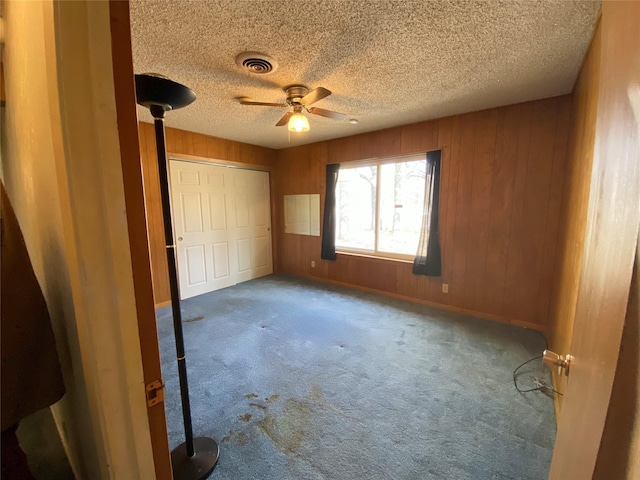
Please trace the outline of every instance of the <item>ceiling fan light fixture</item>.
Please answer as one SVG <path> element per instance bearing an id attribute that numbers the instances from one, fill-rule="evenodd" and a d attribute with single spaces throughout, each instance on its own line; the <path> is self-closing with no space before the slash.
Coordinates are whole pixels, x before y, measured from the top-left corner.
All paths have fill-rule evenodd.
<path id="1" fill-rule="evenodd" d="M 245 96 L 236 97 L 236 99 L 241 105 L 256 106 L 283 107 L 289 107 L 289 111 L 286 112 L 275 125 L 277 128 L 287 125 L 289 132 L 305 132 L 310 130 L 309 122 L 304 113 L 305 112 L 313 115 L 317 115 L 339 121 L 345 120 L 346 116 L 345 114 L 316 107 L 310 107 L 310 105 L 331 95 L 331 91 L 323 87 L 318 87 L 310 91 L 306 86 L 300 85 L 291 85 L 283 88 L 287 95 L 286 102 L 282 103 L 274 103 L 270 102 L 254 101 L 250 98 Z"/>
<path id="2" fill-rule="evenodd" d="M 310 130 L 308 119 L 303 114 L 298 112 L 292 115 L 289 120 L 288 125 L 288 130 L 291 132 L 305 132 Z"/>

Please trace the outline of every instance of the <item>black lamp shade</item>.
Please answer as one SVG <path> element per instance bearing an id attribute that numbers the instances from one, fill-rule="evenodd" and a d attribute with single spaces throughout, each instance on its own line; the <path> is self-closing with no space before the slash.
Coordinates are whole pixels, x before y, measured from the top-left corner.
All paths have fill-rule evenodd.
<path id="1" fill-rule="evenodd" d="M 186 106 L 192 103 L 196 98 L 195 93 L 187 87 L 181 84 L 164 77 L 153 74 L 136 74 L 135 79 L 137 103 L 148 108 L 152 106 L 161 106 L 165 111 L 178 109 Z"/>

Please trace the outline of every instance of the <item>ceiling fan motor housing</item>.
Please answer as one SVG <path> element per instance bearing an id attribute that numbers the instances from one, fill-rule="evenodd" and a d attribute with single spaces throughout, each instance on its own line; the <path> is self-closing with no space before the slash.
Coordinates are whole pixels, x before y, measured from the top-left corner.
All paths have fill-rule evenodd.
<path id="1" fill-rule="evenodd" d="M 292 85 L 284 88 L 287 95 L 287 103 L 293 106 L 300 103 L 300 101 L 303 97 L 309 93 L 309 89 L 302 85 Z"/>

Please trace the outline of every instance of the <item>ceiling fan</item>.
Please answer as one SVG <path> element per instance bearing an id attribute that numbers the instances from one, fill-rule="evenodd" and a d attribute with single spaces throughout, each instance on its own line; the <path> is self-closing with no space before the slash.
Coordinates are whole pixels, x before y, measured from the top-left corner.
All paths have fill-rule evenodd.
<path id="1" fill-rule="evenodd" d="M 322 116 L 340 121 L 344 119 L 347 115 L 340 113 L 316 107 L 310 107 L 308 106 L 332 94 L 330 90 L 320 87 L 310 91 L 307 87 L 300 85 L 291 85 L 283 89 L 287 95 L 285 103 L 278 103 L 260 102 L 254 101 L 248 97 L 236 97 L 240 104 L 258 106 L 285 107 L 292 108 L 276 124 L 276 126 L 283 126 L 288 124 L 291 131 L 304 131 L 309 130 L 308 122 L 302 113 L 306 111 L 311 114 Z M 297 125 L 297 120 L 303 121 L 302 125 Z"/>

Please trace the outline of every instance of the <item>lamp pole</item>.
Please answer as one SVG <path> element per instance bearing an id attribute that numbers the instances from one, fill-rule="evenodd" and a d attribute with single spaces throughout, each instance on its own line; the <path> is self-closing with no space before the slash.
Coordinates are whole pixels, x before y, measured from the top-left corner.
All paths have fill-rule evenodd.
<path id="1" fill-rule="evenodd" d="M 172 221 L 169 185 L 168 160 L 166 150 L 164 120 L 166 111 L 184 107 L 192 103 L 196 97 L 193 91 L 185 86 L 155 74 L 136 74 L 135 78 L 137 103 L 148 108 L 154 119 L 164 229 L 173 319 L 183 419 L 186 440 L 171 452 L 173 475 L 175 480 L 199 480 L 207 478 L 217 463 L 219 455 L 219 448 L 215 440 L 207 437 L 198 437 L 194 439 L 193 434 L 181 313 L 176 263 L 176 256 Z"/>

